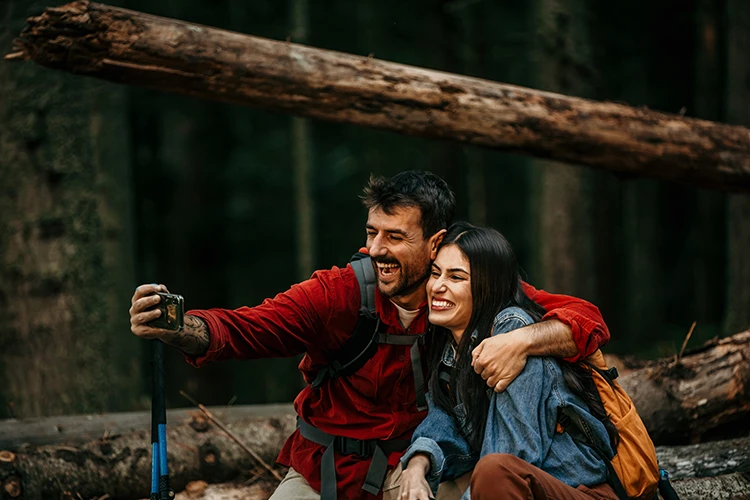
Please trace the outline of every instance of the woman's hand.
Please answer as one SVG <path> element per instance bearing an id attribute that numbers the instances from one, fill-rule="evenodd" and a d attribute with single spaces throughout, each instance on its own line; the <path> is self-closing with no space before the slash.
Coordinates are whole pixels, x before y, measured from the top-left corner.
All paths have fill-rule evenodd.
<path id="1" fill-rule="evenodd" d="M 409 460 L 406 469 L 402 471 L 401 484 L 399 494 L 399 500 L 428 500 L 434 498 L 430 487 L 425 477 L 430 467 L 429 458 L 425 455 L 421 454 L 417 454 Z"/>

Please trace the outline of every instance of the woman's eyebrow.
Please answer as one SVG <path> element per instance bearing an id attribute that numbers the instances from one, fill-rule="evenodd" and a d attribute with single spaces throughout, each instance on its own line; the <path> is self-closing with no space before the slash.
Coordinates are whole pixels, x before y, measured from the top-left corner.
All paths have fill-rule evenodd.
<path id="1" fill-rule="evenodd" d="M 452 268 L 447 270 L 449 271 L 447 272 L 461 272 L 467 274 L 469 274 L 469 272 L 462 268 Z"/>

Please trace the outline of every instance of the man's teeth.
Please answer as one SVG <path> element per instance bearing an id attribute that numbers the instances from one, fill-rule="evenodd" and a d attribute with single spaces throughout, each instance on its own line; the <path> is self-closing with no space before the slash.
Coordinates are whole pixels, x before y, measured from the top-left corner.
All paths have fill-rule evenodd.
<path id="1" fill-rule="evenodd" d="M 382 274 L 387 275 L 394 273 L 399 267 L 399 265 L 397 264 L 384 264 L 378 263 L 377 265 L 379 270 Z"/>
<path id="2" fill-rule="evenodd" d="M 442 300 L 433 300 L 432 303 L 433 308 L 445 308 L 452 307 L 455 305 L 454 304 L 448 301 Z"/>

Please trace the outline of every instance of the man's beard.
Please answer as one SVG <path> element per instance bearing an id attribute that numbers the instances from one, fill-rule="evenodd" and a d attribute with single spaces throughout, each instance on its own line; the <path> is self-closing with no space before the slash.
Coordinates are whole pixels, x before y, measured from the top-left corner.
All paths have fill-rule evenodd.
<path id="1" fill-rule="evenodd" d="M 421 286 L 424 286 L 430 272 L 431 263 L 428 262 L 421 274 L 417 272 L 416 266 L 410 266 L 408 268 L 395 259 L 383 258 L 385 259 L 372 260 L 376 275 L 378 278 L 378 288 L 381 294 L 389 299 L 398 296 L 406 296 L 412 293 Z M 383 264 L 399 264 L 400 275 L 398 280 L 390 290 L 384 291 L 381 285 L 379 277 L 379 271 L 376 265 L 376 261 Z"/>

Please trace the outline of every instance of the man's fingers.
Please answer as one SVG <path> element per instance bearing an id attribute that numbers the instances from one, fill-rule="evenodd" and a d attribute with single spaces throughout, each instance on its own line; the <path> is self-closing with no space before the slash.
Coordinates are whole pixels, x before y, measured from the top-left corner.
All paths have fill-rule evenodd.
<path id="1" fill-rule="evenodd" d="M 507 388 L 508 384 L 506 380 L 504 379 L 500 379 L 502 380 L 498 381 L 494 388 L 494 392 L 498 393 L 502 392 Z"/>
<path id="2" fill-rule="evenodd" d="M 153 307 L 161 301 L 161 297 L 158 295 L 149 295 L 139 299 L 133 303 L 129 311 L 131 316 L 135 315 Z"/>
<path id="3" fill-rule="evenodd" d="M 131 325 L 134 327 L 144 325 L 149 322 L 157 318 L 161 315 L 161 310 L 158 309 L 141 313 L 131 316 Z"/>
<path id="4" fill-rule="evenodd" d="M 164 285 L 152 284 L 145 284 L 137 287 L 131 300 L 131 303 L 135 304 L 134 303 L 143 297 L 154 294 L 158 292 L 162 291 L 162 286 L 166 291 L 166 287 Z"/>

